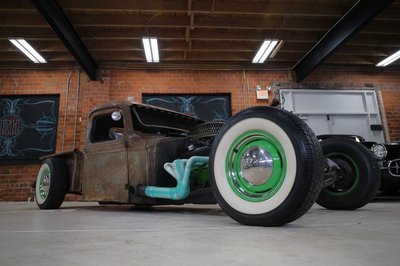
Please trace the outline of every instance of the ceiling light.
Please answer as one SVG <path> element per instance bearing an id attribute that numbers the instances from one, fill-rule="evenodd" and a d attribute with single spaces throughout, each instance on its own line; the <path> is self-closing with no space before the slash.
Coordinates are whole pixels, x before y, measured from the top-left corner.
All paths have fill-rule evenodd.
<path id="1" fill-rule="evenodd" d="M 279 40 L 273 40 L 265 39 L 263 43 L 258 51 L 252 61 L 252 63 L 264 63 L 264 62 L 273 51 L 275 47 L 277 47 Z"/>
<path id="2" fill-rule="evenodd" d="M 47 63 L 47 61 L 30 45 L 27 41 L 22 38 L 9 38 L 9 41 L 14 45 L 30 59 L 35 63 Z"/>
<path id="3" fill-rule="evenodd" d="M 392 63 L 398 59 L 400 58 L 400 50 L 398 51 L 392 55 L 383 60 L 376 65 L 378 67 L 384 67 Z"/>
<path id="4" fill-rule="evenodd" d="M 143 37 L 142 40 L 144 48 L 145 53 L 146 61 L 150 63 L 158 63 L 159 61 L 159 55 L 157 38 L 155 37 Z"/>

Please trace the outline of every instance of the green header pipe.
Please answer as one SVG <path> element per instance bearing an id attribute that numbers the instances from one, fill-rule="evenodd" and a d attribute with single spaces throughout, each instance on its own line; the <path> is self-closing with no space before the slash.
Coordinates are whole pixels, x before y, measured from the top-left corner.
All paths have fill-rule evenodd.
<path id="1" fill-rule="evenodd" d="M 208 163 L 210 157 L 202 156 L 194 156 L 189 159 L 178 159 L 171 163 L 166 163 L 163 168 L 177 180 L 177 187 L 168 187 L 146 186 L 145 189 L 145 196 L 153 198 L 159 198 L 176 200 L 180 200 L 185 198 L 190 194 L 189 181 L 190 175 L 193 167 L 201 166 Z"/>

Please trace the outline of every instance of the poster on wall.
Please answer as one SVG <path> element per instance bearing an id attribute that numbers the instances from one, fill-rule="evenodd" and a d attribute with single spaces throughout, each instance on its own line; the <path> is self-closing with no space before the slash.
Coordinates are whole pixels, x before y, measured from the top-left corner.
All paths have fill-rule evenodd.
<path id="1" fill-rule="evenodd" d="M 221 94 L 148 94 L 146 93 L 142 95 L 142 102 L 148 104 L 157 106 L 183 113 L 197 117 L 205 121 L 226 121 L 231 115 L 231 102 L 229 93 Z"/>
<path id="2" fill-rule="evenodd" d="M 0 152 L 0 164 L 13 164 L 34 163 L 39 161 L 39 157 L 55 153 L 58 120 L 59 100 L 59 95 L 22 95 L 4 96 L 0 95 L 0 141 L 1 145 Z"/>

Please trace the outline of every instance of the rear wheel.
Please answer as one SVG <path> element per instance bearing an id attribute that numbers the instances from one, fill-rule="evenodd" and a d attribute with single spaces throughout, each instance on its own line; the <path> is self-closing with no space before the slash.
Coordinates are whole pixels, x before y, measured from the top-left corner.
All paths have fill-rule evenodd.
<path id="1" fill-rule="evenodd" d="M 359 143 L 352 140 L 341 138 L 332 138 L 321 141 L 322 149 L 325 157 L 330 159 L 340 167 L 337 173 L 337 179 L 335 183 L 323 189 L 320 194 L 317 200 L 318 204 L 328 209 L 351 210 L 359 208 L 370 202 L 377 193 L 380 183 L 380 172 L 378 163 L 369 150 Z"/>
<path id="2" fill-rule="evenodd" d="M 304 214 L 313 204 L 320 190 L 322 175 L 322 155 L 319 144 L 315 136 L 308 126 L 297 117 L 285 111 L 269 107 L 255 107 L 241 112 L 230 119 L 217 134 L 210 153 L 210 182 L 214 195 L 222 209 L 230 216 L 238 222 L 249 225 L 276 226 L 291 222 Z"/>
<path id="3" fill-rule="evenodd" d="M 39 170 L 36 182 L 35 195 L 36 201 L 40 209 L 55 209 L 59 208 L 64 200 L 66 194 L 68 190 L 68 180 L 67 169 L 65 163 L 61 160 L 57 158 L 50 158 L 46 159 Z"/>

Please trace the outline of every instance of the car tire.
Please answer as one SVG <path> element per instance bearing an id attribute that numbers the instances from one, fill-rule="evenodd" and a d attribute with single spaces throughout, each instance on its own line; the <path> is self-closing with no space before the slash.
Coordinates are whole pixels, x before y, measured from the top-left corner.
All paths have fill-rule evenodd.
<path id="1" fill-rule="evenodd" d="M 68 181 L 67 168 L 65 164 L 61 159 L 55 158 L 50 158 L 45 160 L 40 169 L 37 177 L 35 189 L 35 196 L 37 204 L 41 209 L 56 209 L 60 207 L 64 200 L 66 194 L 68 190 Z"/>
<path id="2" fill-rule="evenodd" d="M 190 135 L 194 136 L 203 137 L 207 137 L 216 135 L 221 128 L 223 126 L 224 122 L 205 122 L 205 123 L 198 125 L 192 128 L 190 132 Z"/>
<path id="3" fill-rule="evenodd" d="M 332 138 L 321 141 L 321 146 L 325 157 L 330 159 L 341 167 L 338 173 L 339 179 L 333 184 L 323 189 L 322 190 L 317 200 L 318 204 L 328 209 L 343 210 L 353 210 L 362 207 L 370 202 L 376 194 L 380 185 L 380 172 L 378 163 L 369 150 L 361 144 L 349 139 L 341 138 Z"/>
<path id="4" fill-rule="evenodd" d="M 312 131 L 302 120 L 286 111 L 271 107 L 255 107 L 240 112 L 228 120 L 216 136 L 210 151 L 210 182 L 215 198 L 223 210 L 232 218 L 242 224 L 262 226 L 279 226 L 294 221 L 305 213 L 314 203 L 320 191 L 322 182 L 322 152 L 317 139 Z"/>

